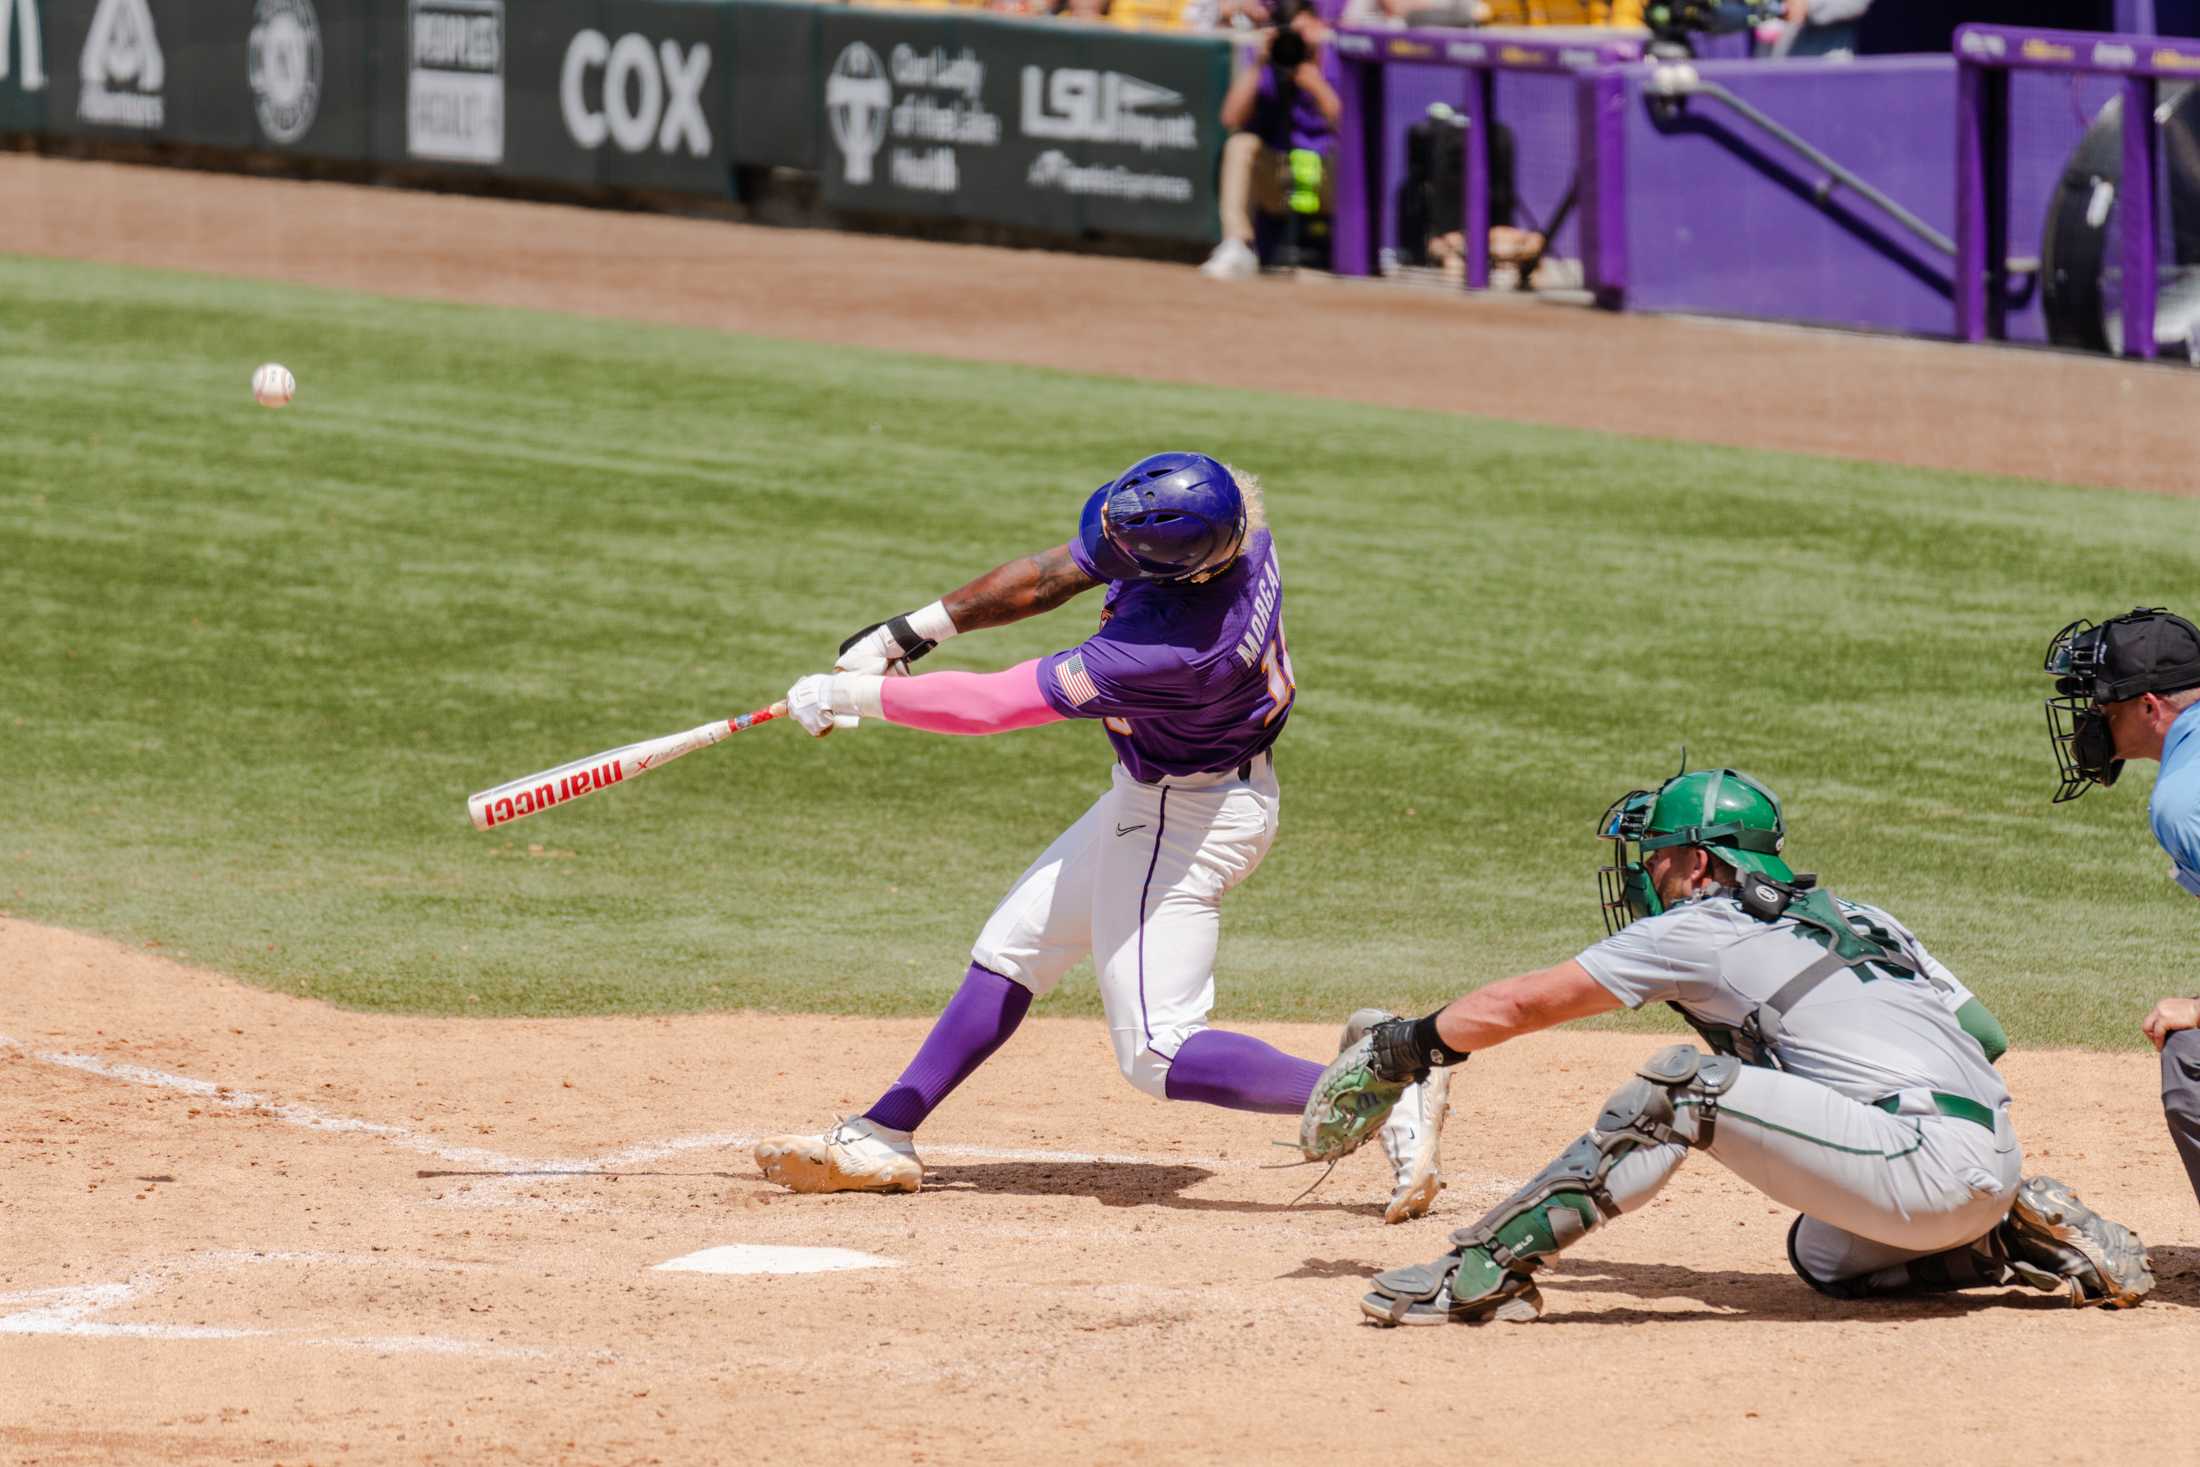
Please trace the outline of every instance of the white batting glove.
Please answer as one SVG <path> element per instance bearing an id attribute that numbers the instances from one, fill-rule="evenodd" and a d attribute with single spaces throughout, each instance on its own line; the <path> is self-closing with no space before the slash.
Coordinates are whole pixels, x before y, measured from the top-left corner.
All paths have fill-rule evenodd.
<path id="1" fill-rule="evenodd" d="M 814 737 L 823 737 L 833 732 L 836 726 L 831 707 L 832 674 L 818 674 L 801 677 L 790 689 L 786 699 L 789 714 L 805 732 Z"/>
<path id="2" fill-rule="evenodd" d="M 881 676 L 908 675 L 904 652 L 883 622 L 867 631 L 856 636 L 841 650 L 834 665 L 835 671 Z"/>
<path id="3" fill-rule="evenodd" d="M 856 633 L 843 643 L 833 668 L 837 671 L 877 676 L 901 676 L 910 674 L 909 664 L 927 654 L 935 645 L 956 635 L 956 630 L 942 603 L 936 602 L 922 609 L 893 617 Z"/>
<path id="4" fill-rule="evenodd" d="M 824 737 L 838 728 L 856 728 L 862 716 L 881 717 L 880 694 L 882 676 L 846 673 L 808 675 L 798 680 L 790 689 L 786 699 L 790 716 L 812 737 Z"/>

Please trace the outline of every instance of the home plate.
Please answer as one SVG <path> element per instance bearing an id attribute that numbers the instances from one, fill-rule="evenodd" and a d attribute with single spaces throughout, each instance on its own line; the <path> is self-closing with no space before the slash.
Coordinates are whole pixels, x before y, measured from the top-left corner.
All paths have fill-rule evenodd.
<path id="1" fill-rule="evenodd" d="M 901 1266 L 895 1260 L 851 1249 L 772 1245 L 723 1245 L 688 1254 L 654 1266 L 652 1271 L 684 1271 L 738 1275 L 815 1273 Z"/>

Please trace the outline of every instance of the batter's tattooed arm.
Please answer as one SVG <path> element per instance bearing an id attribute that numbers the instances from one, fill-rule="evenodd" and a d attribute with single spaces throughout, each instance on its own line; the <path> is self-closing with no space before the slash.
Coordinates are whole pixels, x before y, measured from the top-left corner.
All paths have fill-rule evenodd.
<path id="1" fill-rule="evenodd" d="M 1066 544 L 1003 564 L 944 597 L 942 603 L 959 633 L 1003 625 L 1053 610 L 1080 593 L 1100 584 L 1078 566 Z"/>

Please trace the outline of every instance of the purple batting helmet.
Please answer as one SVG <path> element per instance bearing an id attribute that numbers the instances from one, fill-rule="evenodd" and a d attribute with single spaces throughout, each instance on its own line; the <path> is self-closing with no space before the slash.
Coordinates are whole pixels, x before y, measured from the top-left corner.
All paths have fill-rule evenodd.
<path id="1" fill-rule="evenodd" d="M 1241 549 L 1248 525 L 1243 497 L 1228 469 L 1216 459 L 1197 453 L 1167 452 L 1141 459 L 1112 482 L 1095 490 L 1083 506 L 1078 533 L 1080 544 L 1103 580 L 1201 581 L 1228 565 Z"/>

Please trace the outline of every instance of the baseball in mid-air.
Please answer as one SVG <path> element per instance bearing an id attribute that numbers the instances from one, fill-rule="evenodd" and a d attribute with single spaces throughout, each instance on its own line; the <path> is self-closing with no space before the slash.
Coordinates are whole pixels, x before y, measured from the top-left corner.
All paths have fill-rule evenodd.
<path id="1" fill-rule="evenodd" d="M 252 389 L 255 400 L 264 407 L 279 408 L 291 401 L 296 389 L 295 377 L 288 369 L 278 363 L 267 363 L 257 368 L 252 377 Z"/>

